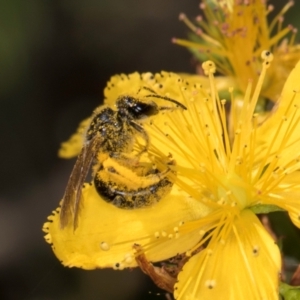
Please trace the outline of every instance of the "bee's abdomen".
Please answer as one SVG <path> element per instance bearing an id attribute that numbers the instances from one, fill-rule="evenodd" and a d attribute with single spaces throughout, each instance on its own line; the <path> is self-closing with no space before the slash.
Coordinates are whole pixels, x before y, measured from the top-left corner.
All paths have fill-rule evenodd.
<path id="1" fill-rule="evenodd" d="M 152 183 L 149 183 L 149 185 L 141 187 L 137 181 L 135 188 L 129 188 L 128 185 L 123 183 L 122 177 L 115 176 L 119 180 L 110 180 L 111 176 L 110 177 L 109 172 L 114 173 L 118 172 L 115 170 L 103 170 L 101 167 L 94 179 L 95 187 L 99 195 L 106 201 L 116 206 L 123 209 L 132 209 L 145 207 L 150 206 L 158 202 L 171 191 L 173 184 L 167 177 L 160 178 L 159 176 L 160 172 L 156 172 L 157 174 L 157 178 L 152 180 Z M 152 176 L 150 177 L 153 178 L 153 173 L 139 178 L 142 180 L 148 176 Z"/>

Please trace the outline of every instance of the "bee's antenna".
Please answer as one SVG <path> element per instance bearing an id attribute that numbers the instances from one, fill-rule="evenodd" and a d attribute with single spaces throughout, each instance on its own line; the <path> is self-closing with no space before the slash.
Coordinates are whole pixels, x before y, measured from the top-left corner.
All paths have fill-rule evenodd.
<path id="1" fill-rule="evenodd" d="M 181 103 L 175 100 L 165 96 L 161 96 L 157 94 L 152 94 L 144 96 L 147 97 L 152 97 L 157 98 L 168 101 L 174 103 L 178 106 L 179 106 L 185 110 L 187 110 L 186 106 L 185 106 Z"/>
<path id="2" fill-rule="evenodd" d="M 142 89 L 144 89 L 154 94 L 158 95 L 154 90 L 148 87 L 143 86 Z"/>

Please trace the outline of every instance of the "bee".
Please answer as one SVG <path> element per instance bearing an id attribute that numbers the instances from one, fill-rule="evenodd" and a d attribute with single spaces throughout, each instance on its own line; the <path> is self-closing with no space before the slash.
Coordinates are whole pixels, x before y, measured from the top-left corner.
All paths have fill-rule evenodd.
<path id="1" fill-rule="evenodd" d="M 155 115 L 164 110 L 173 110 L 175 107 L 165 106 L 160 106 L 155 102 L 147 98 L 159 98 L 176 104 L 176 106 L 186 110 L 185 106 L 179 102 L 173 99 L 159 95 L 150 89 L 144 88 L 152 93 L 142 98 L 128 95 L 120 95 L 116 101 L 116 111 L 104 105 L 97 108 L 94 112 L 86 132 L 84 144 L 74 166 L 68 181 L 64 196 L 62 202 L 60 214 L 60 226 L 63 230 L 72 220 L 74 231 L 78 226 L 78 217 L 80 209 L 82 186 L 92 166 L 93 162 L 97 159 L 99 168 L 94 177 L 94 181 L 97 192 L 107 201 L 121 208 L 128 208 L 143 207 L 143 201 L 145 205 L 150 205 L 154 198 L 157 202 L 164 192 L 172 187 L 172 183 L 166 177 L 168 170 L 161 172 L 157 169 L 138 163 L 141 155 L 147 151 L 149 147 L 149 137 L 147 132 L 142 125 L 142 121 L 147 118 Z M 132 157 L 135 141 L 138 135 L 144 140 L 144 144 L 141 150 Z M 128 188 L 125 179 L 130 177 L 133 178 L 134 185 Z"/>

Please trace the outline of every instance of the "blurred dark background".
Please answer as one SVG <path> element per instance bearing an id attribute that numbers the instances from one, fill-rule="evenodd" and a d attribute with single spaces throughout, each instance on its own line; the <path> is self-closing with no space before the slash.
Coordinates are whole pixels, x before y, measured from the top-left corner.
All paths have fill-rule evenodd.
<path id="1" fill-rule="evenodd" d="M 125 299 L 166 299 L 164 293 L 157 295 L 160 291 L 138 270 L 120 272 L 109 270 L 87 271 L 62 267 L 53 254 L 49 245 L 45 243 L 41 229 L 43 223 L 62 197 L 74 160 L 69 161 L 61 160 L 57 157 L 57 151 L 61 142 L 67 139 L 82 119 L 89 115 L 95 107 L 101 104 L 103 91 L 106 83 L 113 74 L 123 73 L 166 70 L 184 72 L 194 72 L 195 67 L 187 50 L 170 43 L 172 37 L 186 37 L 188 29 L 178 21 L 179 12 L 184 12 L 193 18 L 201 12 L 198 8 L 199 0 L 156 0 L 148 1 L 126 0 L 88 0 L 84 1 L 74 0 L 15 0 L 1 1 L 0 13 L 0 126 L 1 156 L 0 165 L 1 175 L 0 206 L 0 299 L 8 300 L 21 299 L 25 300 L 38 299 L 99 299 L 104 300 Z"/>

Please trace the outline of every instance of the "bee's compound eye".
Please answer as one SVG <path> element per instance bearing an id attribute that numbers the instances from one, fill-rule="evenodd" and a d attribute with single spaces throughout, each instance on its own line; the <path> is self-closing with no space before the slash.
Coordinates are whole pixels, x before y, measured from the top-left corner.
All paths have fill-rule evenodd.
<path id="1" fill-rule="evenodd" d="M 154 115 L 158 114 L 159 112 L 159 110 L 157 105 L 155 102 L 145 103 L 141 102 L 137 102 L 135 106 L 129 108 L 128 110 L 132 116 L 136 119 L 140 119 Z"/>
<path id="2" fill-rule="evenodd" d="M 136 98 L 128 96 L 124 96 L 117 101 L 117 105 L 119 112 L 125 112 L 129 114 L 134 119 L 142 119 L 159 113 L 159 109 L 157 104 L 155 102 L 151 101 L 144 102 Z"/>

